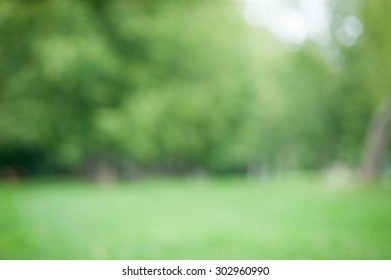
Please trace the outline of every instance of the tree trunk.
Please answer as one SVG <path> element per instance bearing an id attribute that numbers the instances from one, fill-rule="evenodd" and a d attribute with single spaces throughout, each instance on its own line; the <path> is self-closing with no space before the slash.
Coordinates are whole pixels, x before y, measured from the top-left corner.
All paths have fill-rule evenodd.
<path id="1" fill-rule="evenodd" d="M 113 163 L 110 161 L 106 159 L 103 158 L 98 160 L 95 164 L 94 177 L 96 182 L 102 187 L 112 187 L 113 185 L 117 180 L 117 173 Z"/>
<path id="2" fill-rule="evenodd" d="M 107 188 L 108 187 L 112 187 L 118 178 L 118 172 L 117 167 L 114 160 L 112 160 L 109 156 L 95 155 L 89 157 L 84 163 L 82 170 L 82 174 L 91 180 L 95 181 L 99 187 Z"/>
<path id="3" fill-rule="evenodd" d="M 375 114 L 371 122 L 367 133 L 366 140 L 364 146 L 364 151 L 363 155 L 361 168 L 360 173 L 361 177 L 365 182 L 369 182 L 375 179 L 378 174 L 382 164 L 384 158 L 383 157 L 386 153 L 387 146 L 390 140 L 391 130 L 391 95 L 381 105 L 379 109 Z"/>

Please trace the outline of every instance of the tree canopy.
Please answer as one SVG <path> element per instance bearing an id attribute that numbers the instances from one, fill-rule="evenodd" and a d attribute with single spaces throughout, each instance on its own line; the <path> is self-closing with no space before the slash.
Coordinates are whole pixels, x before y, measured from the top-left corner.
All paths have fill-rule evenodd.
<path id="1" fill-rule="evenodd" d="M 143 1 L 139 0 L 89 1 L 18 1 L 4 0 L 0 5 L 0 169 L 14 168 L 23 173 L 78 172 L 104 164 L 120 173 L 133 168 L 182 172 L 203 169 L 213 172 L 243 172 L 265 164 L 271 169 L 302 168 L 324 168 L 339 160 L 358 167 L 365 141 L 365 136 L 371 117 L 390 90 L 390 57 L 387 52 L 391 43 L 387 29 L 387 1 L 328 1 L 332 19 L 329 31 L 331 43 L 322 47 L 309 39 L 297 50 L 291 51 L 268 30 L 246 24 L 239 3 L 232 1 Z M 337 54 L 337 69 L 325 57 L 332 51 Z"/>

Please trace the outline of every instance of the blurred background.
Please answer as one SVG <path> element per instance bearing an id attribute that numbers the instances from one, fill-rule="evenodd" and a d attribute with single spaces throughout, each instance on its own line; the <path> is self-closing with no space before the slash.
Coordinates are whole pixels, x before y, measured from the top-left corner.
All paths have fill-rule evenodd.
<path id="1" fill-rule="evenodd" d="M 0 5 L 0 186 L 15 186 L 0 191 L 0 258 L 182 258 L 247 258 L 321 257 L 388 258 L 391 251 L 381 250 L 389 240 L 391 226 L 382 215 L 390 209 L 390 193 L 370 193 L 378 199 L 368 199 L 360 192 L 352 204 L 368 215 L 366 224 L 377 223 L 367 235 L 377 232 L 378 251 L 369 240 L 358 239 L 348 246 L 332 232 L 316 244 L 341 245 L 346 254 L 308 254 L 299 247 L 274 255 L 271 250 L 265 255 L 218 249 L 232 243 L 229 233 L 235 237 L 234 229 L 226 228 L 220 232 L 228 234 L 226 242 L 215 236 L 206 247 L 215 246 L 215 250 L 197 253 L 195 242 L 193 254 L 187 254 L 178 247 L 170 253 L 138 250 L 139 254 L 122 254 L 110 245 L 85 228 L 73 239 L 87 241 L 86 235 L 100 240 L 77 253 L 75 245 L 60 246 L 68 236 L 52 241 L 58 245 L 46 255 L 38 250 L 46 238 L 53 235 L 54 221 L 62 220 L 65 226 L 72 205 L 83 205 L 79 226 L 92 220 L 106 195 L 78 193 L 72 186 L 118 186 L 141 184 L 154 185 L 139 199 L 152 202 L 168 192 L 174 201 L 164 202 L 170 211 L 184 209 L 195 218 L 193 225 L 198 224 L 196 216 L 202 203 L 212 212 L 213 197 L 227 196 L 225 207 L 244 194 L 242 203 L 250 202 L 255 193 L 236 193 L 230 187 L 222 194 L 223 186 L 260 184 L 315 187 L 325 182 L 317 177 L 320 173 L 330 186 L 377 186 L 390 184 L 391 158 L 390 134 L 391 128 L 391 35 L 389 23 L 390 0 L 213 0 L 165 0 L 83 0 L 1 0 Z M 201 194 L 193 207 L 180 204 L 178 197 L 198 196 L 181 191 L 188 185 L 218 185 L 217 190 L 208 194 L 210 206 Z M 266 195 L 266 200 L 273 199 L 284 205 L 313 201 L 313 205 L 299 211 L 298 216 L 316 209 L 318 195 L 311 193 L 290 202 L 289 195 Z M 179 225 L 160 229 L 170 237 L 148 237 L 148 225 L 142 222 L 140 238 L 149 244 L 181 239 L 173 234 Z M 149 212 L 125 203 L 128 192 L 117 190 L 118 200 L 113 198 L 108 208 L 117 206 L 150 217 Z M 238 205 L 249 220 L 257 219 L 253 211 Z M 299 230 L 304 244 L 312 230 Z M 324 233 L 328 225 L 326 221 L 315 229 Z M 344 217 L 340 223 L 347 225 L 356 218 Z M 274 213 L 275 206 L 266 203 L 266 212 Z M 322 205 L 340 215 L 326 200 Z M 369 213 L 374 206 L 380 207 L 373 218 Z M 252 234 L 261 236 L 257 228 L 247 228 Z M 229 211 L 221 210 L 220 215 L 228 220 Z M 102 213 L 104 222 L 110 224 L 111 218 Z M 69 231 L 77 229 L 68 219 Z M 153 183 L 138 182 L 153 177 Z M 264 236 L 276 237 L 272 230 Z M 358 243 L 368 244 L 363 250 Z M 358 232 L 364 225 L 356 224 Z M 27 191 L 23 186 L 35 186 Z M 320 210 L 320 222 L 325 217 Z M 175 192 L 171 185 L 179 185 Z M 72 197 L 68 189 L 76 191 Z M 55 193 L 50 189 L 57 186 Z"/>
<path id="2" fill-rule="evenodd" d="M 304 0 L 268 1 L 264 0 L 216 1 L 92 1 L 2 1 L 0 8 L 1 67 L 0 75 L 0 166 L 2 177 L 16 177 L 57 174 L 77 176 L 86 175 L 98 178 L 130 178 L 148 173 L 164 173 L 183 174 L 195 172 L 230 173 L 273 173 L 293 169 L 321 169 L 336 166 L 356 169 L 362 164 L 367 132 L 374 114 L 380 105 L 386 102 L 391 87 L 389 50 L 391 43 L 387 14 L 390 4 L 386 1 L 346 1 Z M 390 150 L 387 142 L 377 168 L 390 169 Z"/>

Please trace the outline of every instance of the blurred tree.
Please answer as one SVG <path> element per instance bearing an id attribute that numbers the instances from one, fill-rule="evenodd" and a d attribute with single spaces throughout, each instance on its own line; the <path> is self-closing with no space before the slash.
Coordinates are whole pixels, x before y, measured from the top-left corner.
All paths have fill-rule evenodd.
<path id="1" fill-rule="evenodd" d="M 372 124 L 368 129 L 367 139 L 364 148 L 362 167 L 362 174 L 365 180 L 370 180 L 374 179 L 383 166 L 390 147 L 391 119 L 391 103 L 389 102 L 391 89 L 391 57 L 388 52 L 391 46 L 391 35 L 387 27 L 388 15 L 386 12 L 387 8 L 391 8 L 391 4 L 387 1 L 376 1 L 376 3 L 370 1 L 366 1 L 360 13 L 365 28 L 360 47 L 364 55 L 361 58 L 361 75 L 365 76 L 366 80 L 365 88 L 375 101 L 372 111 Z"/>
<path id="2" fill-rule="evenodd" d="M 345 103 L 345 121 L 347 129 L 346 133 L 351 139 L 352 146 L 358 147 L 355 152 L 358 156 L 362 154 L 361 170 L 363 178 L 367 180 L 373 179 L 382 168 L 389 146 L 389 136 L 391 128 L 388 120 L 391 109 L 388 101 L 391 87 L 391 58 L 389 54 L 389 49 L 391 45 L 391 35 L 387 28 L 388 16 L 387 11 L 391 4 L 387 1 L 356 0 L 342 3 L 332 2 L 339 13 L 335 13 L 334 28 L 335 37 L 339 44 L 343 60 L 343 79 L 341 93 L 348 97 Z"/>
<path id="3" fill-rule="evenodd" d="M 254 100 L 258 66 L 252 60 L 256 49 L 249 40 L 248 29 L 236 4 L 225 1 L 187 1 L 183 3 L 176 1 L 73 1 L 1 1 L 0 6 L 1 69 L 0 75 L 0 155 L 13 154 L 0 163 L 4 166 L 17 165 L 32 171 L 32 167 L 25 162 L 22 155 L 26 152 L 35 156 L 34 165 L 39 165 L 41 171 L 59 167 L 101 174 L 108 178 L 122 158 L 141 166 L 169 166 L 174 169 L 199 167 L 217 169 L 242 167 L 245 160 L 238 161 L 242 128 L 249 118 L 247 109 Z"/>
<path id="4" fill-rule="evenodd" d="M 67 165 L 74 165 L 90 152 L 95 153 L 102 144 L 94 133 L 92 124 L 96 108 L 104 106 L 113 106 L 120 101 L 118 88 L 122 85 L 119 58 L 115 50 L 109 45 L 104 33 L 101 33 L 99 27 L 104 21 L 99 21 L 87 3 L 74 1 L 3 1 L 1 4 L 3 13 L 0 31 L 2 42 L 1 49 L 3 60 L 0 79 L 2 79 L 0 131 L 2 137 L 0 145 L 3 150 L 8 150 L 11 145 L 14 149 L 43 150 L 51 165 L 56 162 Z"/>
<path id="5" fill-rule="evenodd" d="M 387 31 L 387 3 L 383 0 L 375 2 L 354 0 L 341 2 L 330 0 L 333 20 L 330 29 L 331 44 L 320 48 L 309 40 L 297 51 L 284 49 L 283 44 L 262 29 L 247 25 L 236 2 L 220 0 L 164 1 L 121 0 L 107 1 L 21 1 L 3 0 L 0 6 L 0 169 L 14 169 L 24 173 L 38 173 L 66 171 L 89 173 L 104 181 L 113 178 L 119 171 L 126 176 L 136 166 L 142 169 L 181 172 L 202 169 L 219 172 L 254 170 L 278 170 L 290 168 L 324 168 L 338 159 L 358 166 L 368 124 L 377 107 L 383 104 L 390 87 L 390 59 L 388 51 L 391 40 Z M 367 147 L 366 158 L 372 158 L 371 169 L 377 169 L 387 146 L 388 124 L 380 135 L 383 145 L 371 144 L 379 148 L 375 154 Z"/>
<path id="6" fill-rule="evenodd" d="M 123 19 L 118 23 L 124 25 L 128 21 L 143 22 L 138 35 L 148 41 L 148 60 L 130 66 L 127 71 L 135 82 L 134 94 L 128 95 L 120 108 L 110 108 L 102 110 L 97 122 L 103 134 L 108 135 L 116 146 L 123 147 L 132 160 L 138 164 L 165 166 L 170 169 L 192 168 L 197 167 L 210 168 L 233 167 L 239 163 L 230 157 L 233 143 L 238 145 L 240 129 L 247 120 L 246 111 L 253 98 L 258 77 L 252 59 L 255 50 L 248 39 L 249 28 L 245 24 L 239 11 L 230 2 L 199 2 L 190 9 L 188 5 L 168 5 L 160 9 L 158 14 L 142 14 L 139 18 Z"/>

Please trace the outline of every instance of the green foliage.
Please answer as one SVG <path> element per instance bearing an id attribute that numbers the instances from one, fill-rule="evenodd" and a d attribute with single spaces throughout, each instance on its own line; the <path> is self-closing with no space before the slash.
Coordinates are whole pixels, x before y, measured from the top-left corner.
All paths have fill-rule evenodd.
<path id="1" fill-rule="evenodd" d="M 308 41 L 299 51 L 291 52 L 265 30 L 247 25 L 236 2 L 226 1 L 124 1 L 7 1 L 0 2 L 0 153 L 0 168 L 15 168 L 53 171 L 64 167 L 68 170 L 78 170 L 97 161 L 132 164 L 137 166 L 186 171 L 200 168 L 212 171 L 242 171 L 265 163 L 273 168 L 322 168 L 340 159 L 355 166 L 359 160 L 365 133 L 370 117 L 390 88 L 388 48 L 391 42 L 387 30 L 387 2 L 353 1 L 330 1 L 333 21 L 330 27 L 332 45 L 320 47 Z M 355 14 L 363 23 L 364 31 L 354 44 L 339 39 L 346 35 L 346 19 Z M 337 66 L 321 57 L 333 51 L 338 54 Z"/>
<path id="2" fill-rule="evenodd" d="M 134 161 L 140 163 L 167 162 L 174 165 L 197 166 L 210 164 L 219 146 L 228 150 L 224 142 L 230 138 L 236 139 L 237 130 L 244 121 L 243 112 L 250 101 L 250 95 L 254 87 L 254 75 L 251 71 L 248 53 L 243 52 L 243 48 L 248 49 L 245 41 L 246 37 L 244 25 L 235 18 L 235 13 L 230 12 L 231 19 L 225 10 L 219 11 L 209 5 L 190 10 L 179 7 L 161 10 L 158 15 L 148 16 L 153 18 L 152 23 L 143 25 L 141 35 L 156 43 L 150 43 L 148 50 L 148 61 L 140 62 L 136 67 L 130 66 L 128 70 L 130 78 L 134 78 L 136 85 L 134 91 L 125 98 L 120 108 L 109 108 L 100 112 L 97 123 L 103 134 L 108 135 L 117 146 L 124 147 Z M 178 22 L 182 23 L 178 30 Z M 174 13 L 176 17 L 170 15 Z"/>
<path id="3" fill-rule="evenodd" d="M 366 133 L 371 119 L 375 112 L 390 94 L 391 85 L 390 72 L 390 57 L 388 53 L 391 43 L 390 34 L 387 30 L 388 15 L 386 11 L 390 4 L 386 1 L 353 0 L 345 2 L 331 1 L 333 9 L 332 17 L 333 21 L 331 31 L 335 39 L 335 44 L 341 56 L 341 67 L 338 80 L 339 84 L 335 89 L 335 117 L 338 126 L 339 157 L 351 162 L 356 162 L 360 160 Z M 354 30 L 362 28 L 362 32 L 359 37 L 354 39 L 355 44 L 349 45 L 340 38 L 342 33 L 342 39 L 346 37 L 346 29 Z M 352 17 L 356 17 L 353 22 L 356 26 L 350 21 Z"/>
<path id="4" fill-rule="evenodd" d="M 141 164 L 159 163 L 165 160 L 192 165 L 205 164 L 211 146 L 221 145 L 223 138 L 235 133 L 230 127 L 241 124 L 230 124 L 237 112 L 245 110 L 238 101 L 253 87 L 253 77 L 246 77 L 250 56 L 242 51 L 247 47 L 240 32 L 245 31 L 243 21 L 237 11 L 222 2 L 212 4 L 200 1 L 186 4 L 132 1 L 113 1 L 109 3 L 65 1 L 59 2 L 40 1 L 32 2 L 18 2 L 6 1 L 1 4 L 3 9 L 3 23 L 0 30 L 0 37 L 9 39 L 1 47 L 4 59 L 0 78 L 2 82 L 1 95 L 0 150 L 8 150 L 12 143 L 16 148 L 37 147 L 47 150 L 58 163 L 74 166 L 92 155 L 105 156 L 125 155 Z"/>

